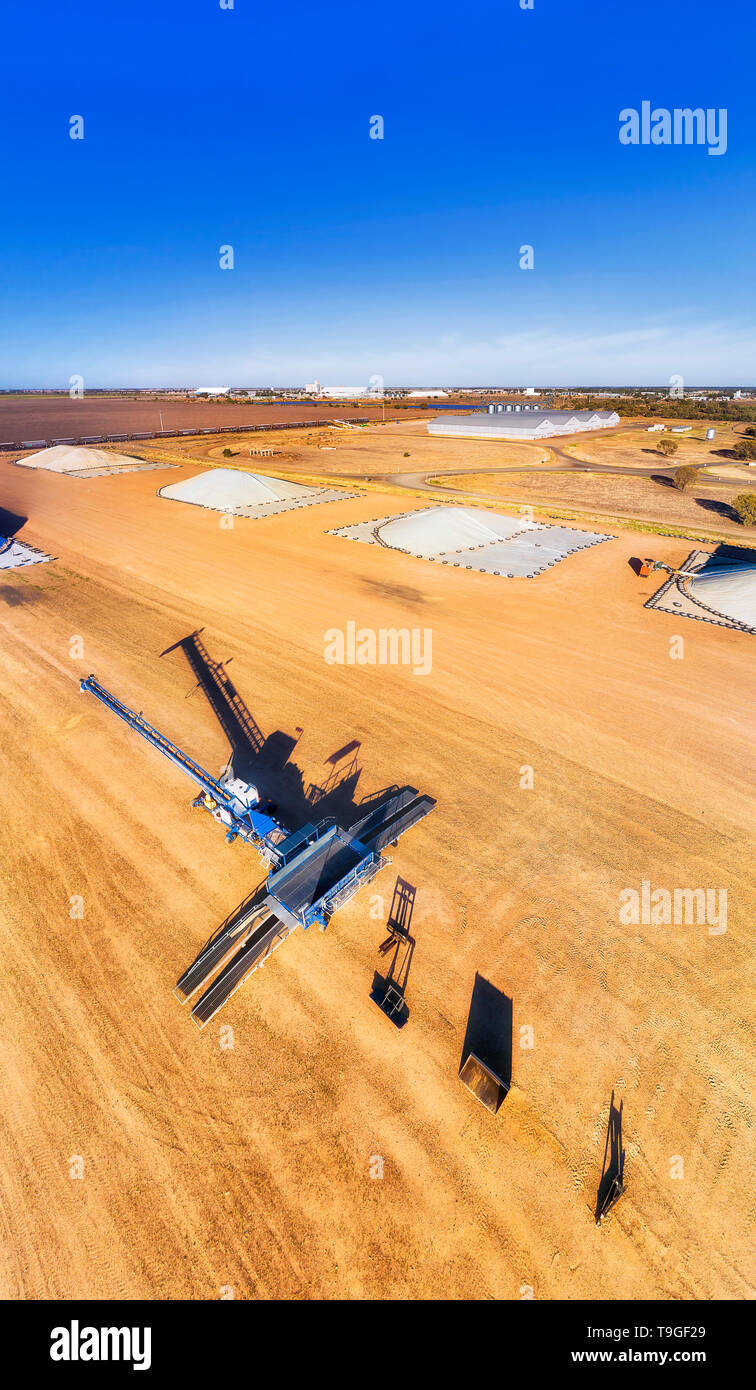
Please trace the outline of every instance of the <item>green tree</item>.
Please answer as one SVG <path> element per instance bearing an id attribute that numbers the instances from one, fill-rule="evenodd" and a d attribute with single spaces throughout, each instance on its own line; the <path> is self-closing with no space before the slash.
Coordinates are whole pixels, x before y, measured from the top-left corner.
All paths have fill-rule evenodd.
<path id="1" fill-rule="evenodd" d="M 756 493 L 748 493 L 744 492 L 737 495 L 732 504 L 733 508 L 737 515 L 740 522 L 744 525 L 756 525 Z"/>
<path id="2" fill-rule="evenodd" d="M 673 480 L 675 487 L 681 491 L 685 491 L 688 486 L 696 482 L 698 475 L 698 468 L 689 465 L 679 467 L 675 472 Z"/>
<path id="3" fill-rule="evenodd" d="M 225 447 L 222 452 L 224 457 L 229 458 L 233 457 L 233 451 L 229 447 Z"/>
<path id="4" fill-rule="evenodd" d="M 737 459 L 743 459 L 748 460 L 756 458 L 756 438 L 743 438 L 737 442 L 732 451 L 732 455 Z"/>
<path id="5" fill-rule="evenodd" d="M 657 446 L 658 452 L 667 457 L 673 456 L 677 451 L 679 446 L 676 440 L 661 438 Z"/>

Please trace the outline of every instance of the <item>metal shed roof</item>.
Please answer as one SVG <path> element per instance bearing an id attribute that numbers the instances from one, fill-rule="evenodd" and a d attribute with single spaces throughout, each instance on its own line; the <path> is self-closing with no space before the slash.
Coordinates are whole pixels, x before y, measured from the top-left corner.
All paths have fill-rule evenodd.
<path id="1" fill-rule="evenodd" d="M 547 437 L 552 434 L 576 432 L 619 424 L 619 416 L 613 411 L 544 411 L 486 413 L 481 412 L 450 418 L 446 416 L 437 417 L 428 422 L 428 433 L 437 434 L 488 437 Z"/>
<path id="2" fill-rule="evenodd" d="M 429 423 L 442 423 L 446 426 L 478 423 L 497 429 L 524 429 L 531 430 L 541 423 L 560 425 L 572 422 L 585 423 L 595 420 L 608 422 L 615 418 L 620 419 L 613 411 L 585 411 L 533 410 L 520 412 L 503 412 L 492 414 L 485 412 L 476 412 L 451 420 L 447 417 L 441 417 Z"/>

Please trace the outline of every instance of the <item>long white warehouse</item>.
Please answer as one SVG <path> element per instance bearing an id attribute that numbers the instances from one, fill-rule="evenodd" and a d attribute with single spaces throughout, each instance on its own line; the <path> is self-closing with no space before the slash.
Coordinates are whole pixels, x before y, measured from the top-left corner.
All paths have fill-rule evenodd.
<path id="1" fill-rule="evenodd" d="M 439 417 L 427 423 L 430 435 L 491 439 L 510 439 L 529 440 L 614 427 L 620 423 L 620 416 L 614 411 L 584 411 L 507 410 L 495 412 L 479 412 L 465 416 Z"/>

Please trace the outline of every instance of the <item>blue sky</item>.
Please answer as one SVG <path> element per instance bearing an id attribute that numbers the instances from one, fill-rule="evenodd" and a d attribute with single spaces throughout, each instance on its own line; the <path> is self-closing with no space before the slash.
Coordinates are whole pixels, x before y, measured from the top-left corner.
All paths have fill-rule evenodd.
<path id="1" fill-rule="evenodd" d="M 287 3 L 266 7 L 244 0 L 223 11 L 218 0 L 61 5 L 43 1 L 5 13 L 0 240 L 0 385 L 65 387 L 74 373 L 90 385 L 361 383 L 377 372 L 390 384 L 665 383 L 679 373 L 689 385 L 756 382 L 753 42 L 756 25 L 750 0 L 636 0 L 624 7 L 601 0 L 533 0 L 532 12 L 513 0 L 472 5 Z M 727 152 L 715 157 L 699 146 L 622 146 L 618 113 L 645 100 L 655 107 L 727 108 Z M 535 269 L 520 270 L 520 246 L 534 246 Z M 69 139 L 70 116 L 84 117 L 84 140 Z M 234 269 L 219 269 L 220 246 L 234 246 Z M 384 140 L 369 139 L 370 117 L 384 117 Z"/>

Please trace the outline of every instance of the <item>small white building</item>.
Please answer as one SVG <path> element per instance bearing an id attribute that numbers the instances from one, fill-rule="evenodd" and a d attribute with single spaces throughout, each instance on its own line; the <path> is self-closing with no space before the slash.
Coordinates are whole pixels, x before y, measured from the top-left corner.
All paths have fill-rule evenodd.
<path id="1" fill-rule="evenodd" d="M 331 400 L 344 399 L 348 400 L 367 397 L 374 398 L 383 396 L 383 388 L 371 385 L 355 386 L 335 386 L 331 387 L 323 386 L 317 381 L 305 387 L 305 392 L 312 395 Z"/>
<path id="2" fill-rule="evenodd" d="M 321 395 L 329 399 L 351 399 L 365 396 L 370 394 L 366 386 L 355 386 L 351 387 L 341 386 L 321 387 Z"/>
<path id="3" fill-rule="evenodd" d="M 229 395 L 230 387 L 214 388 L 205 388 L 197 388 L 194 392 L 195 396 L 219 397 Z"/>

